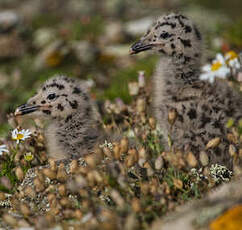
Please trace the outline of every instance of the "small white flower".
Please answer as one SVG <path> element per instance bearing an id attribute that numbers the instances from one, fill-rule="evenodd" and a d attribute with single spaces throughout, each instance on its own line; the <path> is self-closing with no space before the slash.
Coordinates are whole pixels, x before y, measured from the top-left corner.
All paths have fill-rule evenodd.
<path id="1" fill-rule="evenodd" d="M 7 145 L 0 145 L 0 155 L 4 154 L 2 153 L 4 152 L 8 153 L 9 152 L 6 146 Z"/>
<path id="2" fill-rule="evenodd" d="M 219 182 L 228 181 L 230 180 L 233 174 L 232 171 L 231 171 L 224 166 L 222 165 L 216 164 L 212 164 L 210 168 L 210 174 L 212 178 L 213 178 L 215 182 Z"/>
<path id="3" fill-rule="evenodd" d="M 132 82 L 128 83 L 129 94 L 132 96 L 138 95 L 139 91 L 139 84 L 136 82 Z"/>
<path id="4" fill-rule="evenodd" d="M 28 129 L 26 130 L 24 129 L 20 131 L 18 129 L 14 129 L 12 132 L 12 139 L 15 140 L 16 140 L 17 144 L 21 141 L 19 140 L 24 140 L 30 137 L 31 133 Z"/>
<path id="5" fill-rule="evenodd" d="M 233 51 L 230 51 L 226 53 L 225 56 L 226 62 L 228 65 L 230 67 L 234 69 L 239 69 L 241 65 L 240 63 L 238 54 Z"/>
<path id="6" fill-rule="evenodd" d="M 200 79 L 203 80 L 207 80 L 212 83 L 214 82 L 215 77 L 222 78 L 224 79 L 225 78 L 230 74 L 230 70 L 228 66 L 226 65 L 226 61 L 222 54 L 217 54 L 215 60 L 213 60 L 212 65 L 209 64 L 202 67 L 202 69 L 203 73 L 200 75 Z"/>
<path id="7" fill-rule="evenodd" d="M 104 143 L 104 144 L 98 146 L 101 148 L 107 147 L 108 148 L 111 150 L 113 149 L 113 147 L 112 143 L 108 143 L 106 139 Z"/>

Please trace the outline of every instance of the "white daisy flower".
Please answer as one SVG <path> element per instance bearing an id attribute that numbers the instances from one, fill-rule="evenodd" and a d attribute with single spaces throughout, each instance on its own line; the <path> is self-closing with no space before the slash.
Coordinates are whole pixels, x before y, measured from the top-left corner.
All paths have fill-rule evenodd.
<path id="1" fill-rule="evenodd" d="M 238 53 L 237 55 L 234 51 L 230 51 L 226 53 L 225 56 L 226 64 L 227 62 L 228 66 L 232 68 L 233 69 L 239 69 L 241 65 L 239 60 Z"/>
<path id="2" fill-rule="evenodd" d="M 212 63 L 211 65 L 209 64 L 202 67 L 202 69 L 203 73 L 200 75 L 200 79 L 203 80 L 207 80 L 212 83 L 214 82 L 215 77 L 216 77 L 224 79 L 230 74 L 230 70 L 228 66 L 226 65 L 226 61 L 222 54 L 218 54 L 217 53 L 216 58 Z"/>
<path id="3" fill-rule="evenodd" d="M 20 131 L 18 129 L 14 129 L 12 132 L 12 139 L 15 140 L 16 140 L 17 144 L 21 141 L 19 140 L 24 140 L 30 137 L 31 133 L 28 129 L 26 130 L 24 129 Z"/>
<path id="4" fill-rule="evenodd" d="M 2 153 L 4 152 L 8 153 L 9 152 L 6 146 L 7 145 L 0 145 L 0 155 L 4 154 Z"/>

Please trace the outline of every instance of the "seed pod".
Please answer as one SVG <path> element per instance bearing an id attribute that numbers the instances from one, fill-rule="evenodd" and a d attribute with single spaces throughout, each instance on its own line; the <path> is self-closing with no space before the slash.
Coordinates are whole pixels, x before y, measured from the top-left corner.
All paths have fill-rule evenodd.
<path id="1" fill-rule="evenodd" d="M 138 152 L 139 156 L 139 158 L 147 159 L 146 158 L 147 156 L 145 148 L 141 147 L 143 148 L 140 148 Z"/>
<path id="2" fill-rule="evenodd" d="M 6 197 L 4 193 L 2 192 L 0 192 L 0 201 L 2 201 L 6 199 Z"/>
<path id="3" fill-rule="evenodd" d="M 147 170 L 147 174 L 148 176 L 152 176 L 154 173 L 154 172 L 150 164 L 148 163 L 150 162 L 145 162 L 144 164 L 144 168 L 148 169 Z"/>
<path id="4" fill-rule="evenodd" d="M 72 160 L 70 164 L 70 173 L 74 174 L 75 173 L 77 172 L 78 168 L 78 161 L 76 160 Z"/>
<path id="5" fill-rule="evenodd" d="M 104 155 L 110 158 L 112 157 L 112 153 L 110 149 L 108 147 L 104 147 L 103 149 L 103 153 L 106 154 Z"/>
<path id="6" fill-rule="evenodd" d="M 52 171 L 56 171 L 57 169 L 57 165 L 54 159 L 50 158 L 49 158 L 48 162 L 49 161 L 50 168 Z"/>
<path id="7" fill-rule="evenodd" d="M 74 214 L 75 218 L 80 219 L 83 217 L 83 213 L 79 210 L 81 209 L 76 209 Z"/>
<path id="8" fill-rule="evenodd" d="M 96 162 L 95 155 L 93 154 L 89 154 L 91 155 L 87 155 L 85 158 L 85 160 L 88 166 L 92 168 L 95 168 L 96 164 Z"/>
<path id="9" fill-rule="evenodd" d="M 3 214 L 3 220 L 8 224 L 13 227 L 16 227 L 17 223 L 16 217 L 15 219 L 12 215 L 8 214 Z"/>
<path id="10" fill-rule="evenodd" d="M 20 210 L 22 214 L 26 217 L 28 217 L 31 213 L 30 209 L 26 204 L 22 203 L 20 205 Z"/>
<path id="11" fill-rule="evenodd" d="M 145 195 L 147 195 L 149 192 L 150 187 L 148 183 L 146 182 L 142 183 L 141 182 L 140 189 L 141 187 L 141 192 Z"/>
<path id="12" fill-rule="evenodd" d="M 44 182 L 43 184 L 37 176 L 34 180 L 34 183 L 35 189 L 38 193 L 39 192 L 43 191 L 45 189 Z"/>
<path id="13" fill-rule="evenodd" d="M 18 166 L 15 171 L 16 176 L 20 182 L 21 181 L 24 179 L 24 173 L 21 167 L 19 166 Z"/>
<path id="14" fill-rule="evenodd" d="M 190 167 L 196 167 L 198 162 L 197 161 L 197 160 L 193 153 L 191 152 L 190 151 L 187 155 L 187 158 L 186 159 Z"/>
<path id="15" fill-rule="evenodd" d="M 230 144 L 229 147 L 229 152 L 232 157 L 234 157 L 236 154 L 236 149 L 234 145 Z"/>
<path id="16" fill-rule="evenodd" d="M 177 118 L 177 113 L 176 109 L 173 108 L 169 110 L 168 115 L 168 121 L 171 126 L 174 124 Z"/>
<path id="17" fill-rule="evenodd" d="M 138 113 L 141 113 L 145 111 L 146 107 L 146 102 L 144 98 L 138 98 L 137 101 L 136 108 Z"/>
<path id="18" fill-rule="evenodd" d="M 92 171 L 91 171 L 87 173 L 87 177 L 88 183 L 91 187 L 92 186 L 96 185 L 96 182 L 95 177 Z"/>
<path id="19" fill-rule="evenodd" d="M 173 179 L 173 183 L 175 187 L 181 190 L 183 187 L 183 182 L 181 180 L 174 178 Z"/>
<path id="20" fill-rule="evenodd" d="M 199 155 L 199 159 L 202 165 L 203 166 L 207 166 L 209 163 L 209 159 L 207 153 L 205 151 L 201 151 Z"/>
<path id="21" fill-rule="evenodd" d="M 59 186 L 58 184 L 58 191 L 61 196 L 65 196 L 66 194 L 66 186 L 64 184 L 60 184 Z"/>
<path id="22" fill-rule="evenodd" d="M 125 203 L 122 197 L 118 191 L 113 189 L 110 193 L 110 194 L 112 198 L 115 202 L 115 204 L 116 202 L 118 206 L 123 207 Z"/>
<path id="23" fill-rule="evenodd" d="M 150 117 L 149 120 L 149 124 L 152 130 L 153 128 L 153 131 L 156 127 L 156 120 L 152 117 Z"/>
<path id="24" fill-rule="evenodd" d="M 35 198 L 36 194 L 34 190 L 33 190 L 31 186 L 27 186 L 24 191 L 25 196 L 32 198 Z"/>
<path id="25" fill-rule="evenodd" d="M 103 180 L 103 179 L 98 171 L 94 170 L 92 172 L 94 176 L 95 180 L 97 183 L 101 183 Z"/>
<path id="26" fill-rule="evenodd" d="M 49 168 L 44 168 L 43 170 L 43 174 L 51 180 L 52 180 L 56 179 L 56 175 L 57 176 L 55 171 L 54 171 Z"/>
<path id="27" fill-rule="evenodd" d="M 113 149 L 114 157 L 116 160 L 119 160 L 121 155 L 120 146 L 117 142 L 116 146 L 115 144 Z"/>
<path id="28" fill-rule="evenodd" d="M 63 197 L 60 201 L 61 206 L 65 208 L 70 208 L 71 206 L 70 200 L 66 197 Z"/>
<path id="29" fill-rule="evenodd" d="M 52 203 L 52 201 L 56 199 L 55 195 L 53 193 L 49 193 L 47 196 L 48 201 L 51 205 Z"/>
<path id="30" fill-rule="evenodd" d="M 228 133 L 227 136 L 228 140 L 232 143 L 235 144 L 239 143 L 238 142 L 236 138 L 232 133 Z"/>
<path id="31" fill-rule="evenodd" d="M 63 214 L 64 218 L 69 219 L 73 218 L 75 215 L 74 211 L 70 209 L 65 209 L 64 211 L 63 209 Z"/>
<path id="32" fill-rule="evenodd" d="M 129 146 L 128 138 L 124 137 L 125 138 L 122 138 L 120 142 L 121 154 L 126 153 L 128 150 L 128 144 Z"/>
<path id="33" fill-rule="evenodd" d="M 133 198 L 131 202 L 132 210 L 133 208 L 134 212 L 140 212 L 141 211 L 141 207 L 140 200 L 137 198 Z"/>
<path id="34" fill-rule="evenodd" d="M 134 158 L 135 162 L 139 161 L 138 160 L 138 153 L 136 149 L 129 149 L 128 151 L 128 155 L 132 155 Z"/>
<path id="35" fill-rule="evenodd" d="M 161 169 L 164 165 L 164 161 L 162 157 L 163 156 L 158 156 L 158 157 L 155 162 L 155 169 L 157 170 L 161 170 Z"/>
<path id="36" fill-rule="evenodd" d="M 220 139 L 221 138 L 217 137 L 212 139 L 207 143 L 206 148 L 206 149 L 213 148 L 217 147 L 220 143 Z"/>
<path id="37" fill-rule="evenodd" d="M 59 166 L 58 170 L 57 171 L 57 180 L 61 182 L 65 182 L 67 180 L 68 176 L 67 174 L 63 163 L 62 162 Z"/>
<path id="38" fill-rule="evenodd" d="M 131 167 L 136 163 L 135 158 L 135 156 L 133 155 L 128 155 L 125 159 L 125 163 L 126 167 L 130 168 Z"/>

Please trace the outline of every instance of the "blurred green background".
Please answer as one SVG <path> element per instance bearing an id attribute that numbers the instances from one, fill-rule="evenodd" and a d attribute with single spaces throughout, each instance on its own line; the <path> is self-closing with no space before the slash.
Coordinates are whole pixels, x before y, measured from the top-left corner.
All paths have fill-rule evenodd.
<path id="1" fill-rule="evenodd" d="M 174 11 L 183 13 L 193 18 L 204 34 L 208 58 L 213 57 L 216 53 L 232 49 L 238 52 L 242 49 L 242 0 L 219 0 L 215 1 L 205 0 L 113 0 L 0 0 L 0 136 L 4 136 L 9 128 L 7 124 L 7 114 L 13 112 L 16 106 L 26 101 L 41 83 L 54 74 L 66 74 L 72 77 L 92 80 L 95 85 L 92 92 L 92 97 L 102 100 L 107 98 L 112 99 L 120 97 L 127 103 L 130 99 L 127 89 L 127 82 L 137 78 L 138 70 L 144 70 L 147 78 L 152 75 L 157 57 L 144 54 L 133 57 L 129 55 L 129 47 L 147 28 L 155 18 L 164 13 Z"/>

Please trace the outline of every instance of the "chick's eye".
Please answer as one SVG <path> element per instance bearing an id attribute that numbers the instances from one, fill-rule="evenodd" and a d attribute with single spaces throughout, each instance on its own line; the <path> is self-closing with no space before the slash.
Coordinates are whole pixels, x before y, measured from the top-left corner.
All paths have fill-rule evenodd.
<path id="1" fill-rule="evenodd" d="M 175 35 L 173 34 L 169 34 L 168 32 L 164 32 L 160 34 L 160 38 L 165 39 L 169 38 Z"/>
<path id="2" fill-rule="evenodd" d="M 47 98 L 48 100 L 52 100 L 56 98 L 56 94 L 54 93 L 50 94 L 47 96 Z"/>

